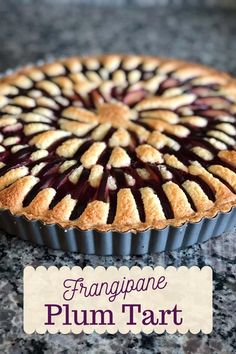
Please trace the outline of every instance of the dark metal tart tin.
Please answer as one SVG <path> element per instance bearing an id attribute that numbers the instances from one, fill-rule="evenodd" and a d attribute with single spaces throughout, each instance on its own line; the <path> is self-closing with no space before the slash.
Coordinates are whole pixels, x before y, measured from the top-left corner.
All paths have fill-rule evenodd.
<path id="1" fill-rule="evenodd" d="M 204 218 L 195 223 L 186 223 L 179 227 L 169 226 L 160 230 L 150 229 L 146 231 L 136 233 L 128 232 L 122 233 L 114 232 L 82 231 L 77 228 L 71 228 L 65 229 L 56 224 L 49 225 L 36 220 L 29 220 L 22 216 L 14 216 L 7 210 L 0 211 L 0 228 L 9 234 L 18 236 L 23 240 L 29 241 L 35 244 L 55 249 L 60 249 L 66 251 L 107 256 L 112 255 L 126 256 L 127 255 L 141 255 L 149 253 L 156 253 L 184 248 L 194 245 L 194 244 L 204 242 L 214 237 L 222 235 L 224 232 L 232 230 L 236 223 L 236 208 L 232 208 L 228 213 L 218 213 L 214 218 Z"/>

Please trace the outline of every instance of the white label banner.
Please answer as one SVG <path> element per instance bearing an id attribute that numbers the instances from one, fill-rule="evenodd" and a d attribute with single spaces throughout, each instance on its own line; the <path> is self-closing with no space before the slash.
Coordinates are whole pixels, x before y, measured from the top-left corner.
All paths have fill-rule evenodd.
<path id="1" fill-rule="evenodd" d="M 52 333 L 78 333 L 82 332 L 113 333 L 119 332 L 124 333 L 130 331 L 134 333 L 150 333 L 154 331 L 162 334 L 165 330 L 169 333 L 186 333 L 187 331 L 208 333 L 212 332 L 212 269 L 206 266 L 201 269 L 197 267 L 181 267 L 177 268 L 171 267 L 166 268 L 160 267 L 136 267 L 129 268 L 124 266 L 119 268 L 113 267 L 104 268 L 100 266 L 95 268 L 89 267 L 82 268 L 78 267 L 69 268 L 63 267 L 59 269 L 53 266 L 47 269 L 41 266 L 35 269 L 28 265 L 24 270 L 24 331 L 29 334 L 34 332 L 43 333 L 47 332 Z"/>

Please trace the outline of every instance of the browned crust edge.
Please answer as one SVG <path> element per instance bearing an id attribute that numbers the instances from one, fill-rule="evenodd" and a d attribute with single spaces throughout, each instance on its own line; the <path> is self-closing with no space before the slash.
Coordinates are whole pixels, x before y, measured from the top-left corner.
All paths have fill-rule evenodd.
<path id="1" fill-rule="evenodd" d="M 211 219 L 215 217 L 220 213 L 227 213 L 236 206 L 236 200 L 233 202 L 229 202 L 217 207 L 212 208 L 205 212 L 198 212 L 191 216 L 184 218 L 179 218 L 164 220 L 154 223 L 150 224 L 146 223 L 139 223 L 135 225 L 135 228 L 130 228 L 130 226 L 118 226 L 112 227 L 109 224 L 105 225 L 99 225 L 95 226 L 91 229 L 85 228 L 80 228 L 77 226 L 75 226 L 73 222 L 59 222 L 55 219 L 39 216 L 37 219 L 37 217 L 25 212 L 19 213 L 14 214 L 11 209 L 0 208 L 0 212 L 7 210 L 14 216 L 21 216 L 25 217 L 28 221 L 39 221 L 47 225 L 57 225 L 65 229 L 69 229 L 73 228 L 82 231 L 88 231 L 92 230 L 100 232 L 118 232 L 125 233 L 130 232 L 134 233 L 147 231 L 150 229 L 161 230 L 169 226 L 172 226 L 178 228 L 182 226 L 187 223 L 198 223 L 204 218 Z"/>

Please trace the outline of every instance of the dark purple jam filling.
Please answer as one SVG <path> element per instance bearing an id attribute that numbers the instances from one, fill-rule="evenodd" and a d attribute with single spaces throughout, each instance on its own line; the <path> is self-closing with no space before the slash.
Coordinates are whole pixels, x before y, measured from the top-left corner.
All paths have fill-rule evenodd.
<path id="1" fill-rule="evenodd" d="M 106 166 L 108 162 L 112 152 L 112 148 L 108 147 L 102 152 L 102 153 L 99 158 L 97 163 L 103 166 L 104 167 Z"/>
<path id="2" fill-rule="evenodd" d="M 117 201 L 117 192 L 115 191 L 110 191 L 109 193 L 110 205 L 108 217 L 107 223 L 110 224 L 112 224 L 115 218 L 116 213 Z"/>
<path id="3" fill-rule="evenodd" d="M 93 143 L 93 140 L 87 140 L 89 141 L 85 141 L 78 149 L 76 153 L 73 158 L 74 159 L 79 161 L 83 154 L 90 148 Z"/>
<path id="4" fill-rule="evenodd" d="M 172 78 L 167 78 L 166 80 L 161 83 L 156 93 L 156 94 L 161 96 L 166 90 L 171 88 L 178 87 L 180 84 L 179 80 Z"/>

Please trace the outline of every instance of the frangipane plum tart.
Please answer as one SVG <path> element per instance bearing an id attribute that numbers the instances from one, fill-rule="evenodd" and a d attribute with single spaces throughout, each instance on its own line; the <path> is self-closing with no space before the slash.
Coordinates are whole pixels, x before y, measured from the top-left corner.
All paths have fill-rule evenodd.
<path id="1" fill-rule="evenodd" d="M 0 208 L 9 210 L 13 215 L 20 215 L 32 220 L 39 220 L 47 224 L 58 224 L 64 228 L 76 227 L 81 230 L 88 230 L 124 232 L 131 231 L 138 232 L 150 229 L 162 229 L 169 225 L 178 227 L 187 222 L 197 222 L 204 217 L 213 217 L 219 212 L 228 212 L 236 204 L 236 81 L 226 74 L 198 65 L 175 60 L 141 56 L 106 55 L 90 57 L 74 57 L 39 66 L 24 68 L 0 80 Z"/>

